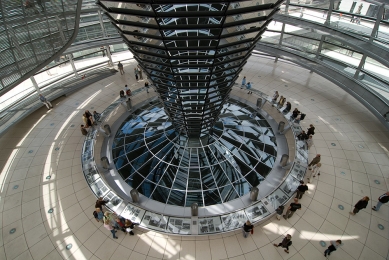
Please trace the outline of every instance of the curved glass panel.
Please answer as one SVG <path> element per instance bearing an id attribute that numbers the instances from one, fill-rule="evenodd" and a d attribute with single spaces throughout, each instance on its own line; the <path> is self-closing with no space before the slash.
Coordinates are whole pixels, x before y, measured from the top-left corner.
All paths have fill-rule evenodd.
<path id="1" fill-rule="evenodd" d="M 251 187 L 258 186 L 271 170 L 275 162 L 277 146 L 272 129 L 265 119 L 258 115 L 254 109 L 237 101 L 230 100 L 223 105 L 221 119 L 217 121 L 210 136 L 202 139 L 188 138 L 177 133 L 166 115 L 162 104 L 149 104 L 139 109 L 123 122 L 117 133 L 112 146 L 112 155 L 119 173 L 127 183 L 148 198 L 164 203 L 180 206 L 189 206 L 195 202 L 200 206 L 207 206 L 226 202 L 240 197 L 248 193 Z"/>

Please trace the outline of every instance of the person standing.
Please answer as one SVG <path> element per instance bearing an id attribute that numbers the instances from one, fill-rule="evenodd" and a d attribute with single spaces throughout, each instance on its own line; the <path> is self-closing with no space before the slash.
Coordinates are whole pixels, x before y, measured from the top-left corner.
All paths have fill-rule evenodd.
<path id="1" fill-rule="evenodd" d="M 315 133 L 314 132 L 315 128 L 311 123 L 310 126 L 307 130 L 307 134 L 310 135 L 314 135 Z"/>
<path id="2" fill-rule="evenodd" d="M 137 68 L 134 68 L 134 73 L 137 81 L 139 81 L 138 72 Z"/>
<path id="3" fill-rule="evenodd" d="M 286 98 L 285 98 L 282 96 L 281 96 L 278 103 L 278 107 L 277 105 L 278 109 L 279 109 L 283 107 L 286 100 Z"/>
<path id="4" fill-rule="evenodd" d="M 243 227 L 243 237 L 246 238 L 247 238 L 247 237 L 249 233 L 253 232 L 254 227 L 249 220 L 247 220 Z"/>
<path id="5" fill-rule="evenodd" d="M 114 239 L 118 239 L 118 237 L 116 235 L 116 231 L 112 226 L 110 223 L 110 220 L 109 219 L 105 219 L 104 223 L 104 227 L 111 232 Z"/>
<path id="6" fill-rule="evenodd" d="M 381 195 L 378 199 L 377 205 L 372 208 L 374 211 L 378 211 L 382 205 L 383 204 L 387 203 L 389 200 L 389 192 L 384 193 L 386 194 Z"/>
<path id="7" fill-rule="evenodd" d="M 52 105 L 42 94 L 39 94 L 39 98 L 41 102 L 47 106 L 48 110 L 49 110 L 54 107 Z"/>
<path id="8" fill-rule="evenodd" d="M 324 251 L 324 255 L 326 258 L 328 254 L 328 257 L 332 252 L 337 250 L 337 249 L 342 243 L 342 241 L 341 240 L 338 240 L 334 241 L 330 241 L 331 245 Z"/>
<path id="9" fill-rule="evenodd" d="M 130 235 L 134 235 L 133 231 L 132 231 L 135 227 L 135 223 L 134 223 L 130 220 L 126 219 L 125 222 L 125 227 L 126 233 L 127 231 Z"/>
<path id="10" fill-rule="evenodd" d="M 100 121 L 101 115 L 102 114 L 95 112 L 97 111 L 93 111 L 93 117 L 95 121 L 95 122 Z"/>
<path id="11" fill-rule="evenodd" d="M 299 134 L 297 136 L 298 140 L 305 141 L 307 138 L 308 140 L 308 135 L 306 134 L 304 130 Z"/>
<path id="12" fill-rule="evenodd" d="M 301 199 L 305 192 L 306 191 L 308 190 L 308 186 L 306 184 L 305 185 L 303 181 L 300 181 L 300 185 L 297 188 L 296 193 L 297 191 L 296 198 Z"/>
<path id="13" fill-rule="evenodd" d="M 272 101 L 273 103 L 277 103 L 276 102 L 279 96 L 278 90 L 277 92 L 276 90 L 273 96 Z"/>
<path id="14" fill-rule="evenodd" d="M 291 104 L 292 103 L 288 102 L 286 103 L 286 107 L 283 111 L 284 114 L 286 114 L 290 112 L 291 108 Z"/>
<path id="15" fill-rule="evenodd" d="M 246 87 L 248 91 L 249 89 L 248 94 L 252 94 L 252 91 L 250 90 L 251 88 L 252 87 L 250 82 L 248 82 L 246 86 Z"/>
<path id="16" fill-rule="evenodd" d="M 144 85 L 146 89 L 147 93 L 149 93 L 149 83 L 146 81 Z"/>
<path id="17" fill-rule="evenodd" d="M 306 141 L 307 148 L 308 150 L 312 147 L 313 143 L 313 136 L 311 135 L 309 135 L 309 137 Z"/>
<path id="18" fill-rule="evenodd" d="M 370 197 L 366 196 L 364 197 L 355 204 L 354 209 L 352 212 L 350 212 L 351 215 L 355 215 L 357 213 L 362 209 L 366 208 L 368 204 L 369 198 Z"/>
<path id="19" fill-rule="evenodd" d="M 123 63 L 122 65 L 120 61 L 119 60 L 118 67 L 118 68 L 122 76 L 125 72 L 124 71 Z"/>
<path id="20" fill-rule="evenodd" d="M 110 201 L 106 200 L 102 200 L 104 199 L 101 197 L 99 197 L 95 204 L 95 208 L 99 208 L 102 212 L 103 211 L 102 208 L 102 206 L 104 206 Z"/>
<path id="21" fill-rule="evenodd" d="M 140 69 L 139 64 L 137 69 L 139 74 L 140 80 L 143 80 L 143 74 L 141 68 Z"/>
<path id="22" fill-rule="evenodd" d="M 81 133 L 85 136 L 86 136 L 88 132 L 84 127 L 84 125 L 81 125 L 80 130 L 81 128 Z"/>
<path id="23" fill-rule="evenodd" d="M 244 86 L 245 88 L 246 84 L 246 76 L 244 76 L 244 77 L 241 84 L 241 88 L 242 90 Z M 388 111 L 388 113 L 389 113 L 389 112 Z"/>
<path id="24" fill-rule="evenodd" d="M 321 156 L 320 154 L 317 154 L 315 158 L 314 157 L 308 166 L 310 171 L 311 169 L 312 171 L 312 166 L 314 166 L 318 163 L 320 162 Z"/>
<path id="25" fill-rule="evenodd" d="M 297 209 L 301 210 L 301 205 L 302 204 L 298 203 L 298 199 L 296 198 L 294 198 L 294 202 L 290 204 L 290 205 L 287 210 L 287 211 L 283 217 L 285 220 L 291 218 L 294 214 Z"/>
<path id="26" fill-rule="evenodd" d="M 285 238 L 282 241 L 282 242 L 277 245 L 278 244 L 272 244 L 276 247 L 281 247 L 286 249 L 283 250 L 287 253 L 289 253 L 289 246 L 293 245 L 291 240 L 292 236 L 289 234 L 287 234 Z"/>
<path id="27" fill-rule="evenodd" d="M 280 220 L 282 216 L 284 210 L 284 206 L 282 205 L 280 205 L 276 210 L 277 215 L 276 216 L 277 219 Z"/>
<path id="28" fill-rule="evenodd" d="M 100 222 L 100 220 L 103 220 L 104 215 L 100 208 L 96 208 L 94 212 L 93 213 L 94 216 L 97 222 Z"/>

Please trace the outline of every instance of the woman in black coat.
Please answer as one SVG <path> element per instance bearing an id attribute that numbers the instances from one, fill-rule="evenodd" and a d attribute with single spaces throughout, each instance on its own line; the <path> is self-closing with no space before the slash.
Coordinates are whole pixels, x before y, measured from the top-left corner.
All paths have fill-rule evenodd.
<path id="1" fill-rule="evenodd" d="M 350 212 L 351 215 L 355 215 L 357 213 L 362 209 L 366 208 L 368 204 L 369 199 L 370 198 L 366 196 L 360 200 L 355 204 L 353 212 Z"/>

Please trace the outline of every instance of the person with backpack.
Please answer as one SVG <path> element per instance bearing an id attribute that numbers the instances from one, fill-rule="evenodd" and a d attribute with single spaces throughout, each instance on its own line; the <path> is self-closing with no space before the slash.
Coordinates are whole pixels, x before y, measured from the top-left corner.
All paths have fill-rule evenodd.
<path id="1" fill-rule="evenodd" d="M 282 216 L 284 210 L 284 206 L 282 205 L 280 205 L 276 210 L 277 215 L 276 216 L 277 219 L 280 220 Z"/>
<path id="2" fill-rule="evenodd" d="M 337 250 L 337 249 L 342 243 L 342 241 L 341 240 L 337 240 L 335 241 L 330 241 L 331 245 L 325 250 L 324 255 L 325 257 L 329 256 L 332 252 Z"/>
<path id="3" fill-rule="evenodd" d="M 289 234 L 287 234 L 285 238 L 282 241 L 282 242 L 277 245 L 278 244 L 272 244 L 276 247 L 281 247 L 286 249 L 283 250 L 287 253 L 289 253 L 289 246 L 293 245 L 291 240 L 292 236 Z"/>
<path id="4" fill-rule="evenodd" d="M 387 203 L 389 200 L 389 192 L 384 193 L 386 194 L 381 195 L 378 199 L 377 205 L 372 208 L 372 210 L 377 211 L 379 210 L 382 205 L 383 204 Z"/>
<path id="5" fill-rule="evenodd" d="M 305 192 L 306 191 L 308 190 L 308 186 L 306 184 L 305 185 L 303 181 L 300 181 L 300 184 L 297 188 L 296 193 L 297 191 L 296 198 L 301 199 L 302 199 L 302 197 Z"/>
<path id="6" fill-rule="evenodd" d="M 366 196 L 364 197 L 355 204 L 353 212 L 350 212 L 351 215 L 355 215 L 357 213 L 362 209 L 366 208 L 368 204 L 369 198 L 370 197 Z"/>

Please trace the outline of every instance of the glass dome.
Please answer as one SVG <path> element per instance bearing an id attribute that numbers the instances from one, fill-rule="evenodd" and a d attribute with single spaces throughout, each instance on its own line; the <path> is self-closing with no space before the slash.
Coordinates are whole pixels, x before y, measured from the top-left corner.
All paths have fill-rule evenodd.
<path id="1" fill-rule="evenodd" d="M 248 193 L 251 187 L 258 186 L 271 170 L 274 164 L 277 151 L 276 142 L 272 129 L 266 120 L 252 108 L 245 104 L 231 99 L 224 104 L 219 120 L 215 124 L 209 136 L 198 138 L 189 138 L 177 133 L 160 103 L 148 104 L 137 110 L 123 122 L 116 134 L 112 147 L 112 153 L 115 165 L 122 178 L 131 186 L 150 199 L 172 205 L 189 207 L 194 201 L 200 206 L 208 206 L 234 200 Z"/>

